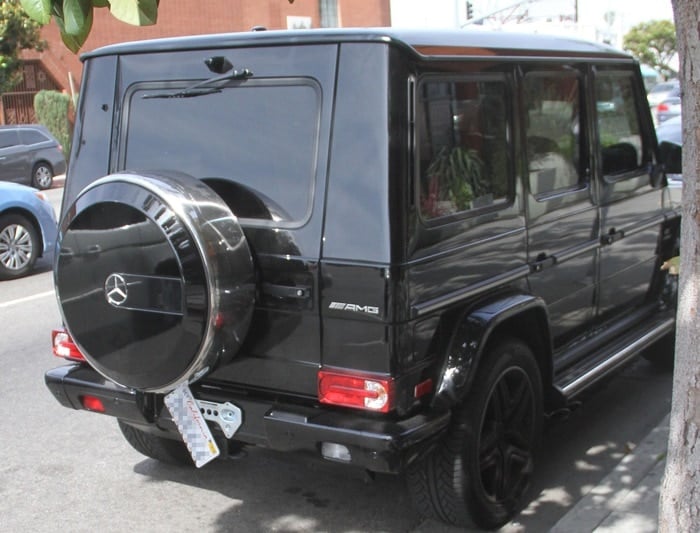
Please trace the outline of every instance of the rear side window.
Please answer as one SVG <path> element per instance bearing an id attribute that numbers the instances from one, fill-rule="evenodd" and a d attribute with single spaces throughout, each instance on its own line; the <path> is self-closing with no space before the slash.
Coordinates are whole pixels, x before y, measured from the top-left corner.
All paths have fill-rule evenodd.
<path id="1" fill-rule="evenodd" d="M 533 195 L 538 195 L 580 188 L 581 135 L 580 104 L 580 83 L 577 74 L 572 72 L 558 73 L 529 73 L 524 79 L 524 103 L 526 111 L 525 126 L 530 189 Z"/>
<path id="2" fill-rule="evenodd" d="M 416 102 L 416 134 L 420 195 L 420 209 L 424 219 L 432 219 L 463 213 L 470 213 L 505 204 L 509 193 L 509 124 L 507 106 L 507 87 L 504 77 L 484 77 L 469 79 L 425 79 L 419 84 Z"/>
<path id="3" fill-rule="evenodd" d="M 128 95 L 125 136 L 121 141 L 121 155 L 120 168 L 131 170 L 168 170 L 182 172 L 207 181 L 221 194 L 233 202 L 232 208 L 239 217 L 267 220 L 277 223 L 301 223 L 310 215 L 317 162 L 321 92 L 316 82 L 305 78 L 269 80 L 250 80 L 191 97 L 166 96 L 188 85 L 138 84 Z"/>
<path id="4" fill-rule="evenodd" d="M 10 147 L 19 144 L 18 134 L 16 130 L 8 130 L 6 131 L 0 131 L 0 149 Z"/>
<path id="5" fill-rule="evenodd" d="M 605 176 L 616 176 L 632 172 L 642 171 L 645 164 L 643 156 L 644 150 L 639 120 L 637 96 L 634 90 L 635 84 L 631 73 L 599 73 L 595 81 L 596 103 L 600 152 L 599 156 L 602 163 L 602 171 Z"/>
<path id="6" fill-rule="evenodd" d="M 26 145 L 36 144 L 49 141 L 50 139 L 40 132 L 36 130 L 21 130 L 22 143 Z"/>

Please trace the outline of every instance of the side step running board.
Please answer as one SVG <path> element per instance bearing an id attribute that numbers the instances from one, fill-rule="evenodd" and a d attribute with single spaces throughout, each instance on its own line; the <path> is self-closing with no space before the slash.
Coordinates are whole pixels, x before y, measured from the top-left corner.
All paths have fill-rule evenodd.
<path id="1" fill-rule="evenodd" d="M 652 327 L 633 331 L 623 339 L 613 344 L 610 350 L 604 351 L 592 360 L 587 359 L 580 364 L 567 369 L 555 378 L 555 388 L 567 399 L 575 396 L 639 354 L 640 351 L 674 330 L 675 322 L 675 317 L 667 317 L 657 321 Z"/>

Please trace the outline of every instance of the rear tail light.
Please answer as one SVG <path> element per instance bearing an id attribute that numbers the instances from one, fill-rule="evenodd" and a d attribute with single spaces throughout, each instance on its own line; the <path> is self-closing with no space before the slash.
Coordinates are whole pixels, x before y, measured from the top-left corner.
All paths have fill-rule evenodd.
<path id="1" fill-rule="evenodd" d="M 89 395 L 86 395 L 79 398 L 84 409 L 97 412 L 104 413 L 105 409 L 104 405 L 101 399 L 97 397 Z"/>
<path id="2" fill-rule="evenodd" d="M 68 332 L 63 328 L 59 328 L 52 331 L 52 345 L 54 355 L 68 360 L 75 361 L 84 362 L 85 358 L 76 345 Z"/>
<path id="3" fill-rule="evenodd" d="M 662 103 L 657 106 L 657 112 L 662 111 L 660 112 L 664 112 L 669 111 L 669 108 L 668 104 L 664 103 Z"/>
<path id="4" fill-rule="evenodd" d="M 371 377 L 364 375 L 358 375 L 320 370 L 318 374 L 318 385 L 319 399 L 321 403 L 385 413 L 390 411 L 394 406 L 394 380 L 389 378 Z"/>

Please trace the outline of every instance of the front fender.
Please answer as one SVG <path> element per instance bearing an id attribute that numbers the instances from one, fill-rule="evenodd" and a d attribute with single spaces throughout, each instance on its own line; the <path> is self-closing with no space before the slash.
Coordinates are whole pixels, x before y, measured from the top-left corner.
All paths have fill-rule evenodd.
<path id="1" fill-rule="evenodd" d="M 436 391 L 432 401 L 432 406 L 437 409 L 449 409 L 460 402 L 465 396 L 473 383 L 475 373 L 484 355 L 486 346 L 496 333 L 496 337 L 514 336 L 521 337 L 536 350 L 536 356 L 541 369 L 545 372 L 551 372 L 551 343 L 545 301 L 531 295 L 523 294 L 515 294 L 484 302 L 463 312 L 453 327 L 453 332 L 444 354 L 442 367 L 438 374 Z"/>

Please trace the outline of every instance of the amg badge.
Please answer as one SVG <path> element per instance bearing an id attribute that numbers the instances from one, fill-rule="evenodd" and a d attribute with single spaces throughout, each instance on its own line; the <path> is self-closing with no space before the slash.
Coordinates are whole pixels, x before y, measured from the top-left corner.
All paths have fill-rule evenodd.
<path id="1" fill-rule="evenodd" d="M 374 306 L 362 305 L 340 302 L 330 302 L 329 309 L 344 311 L 348 311 L 367 314 L 375 315 L 379 315 L 379 307 Z"/>

